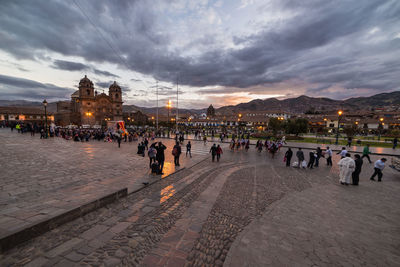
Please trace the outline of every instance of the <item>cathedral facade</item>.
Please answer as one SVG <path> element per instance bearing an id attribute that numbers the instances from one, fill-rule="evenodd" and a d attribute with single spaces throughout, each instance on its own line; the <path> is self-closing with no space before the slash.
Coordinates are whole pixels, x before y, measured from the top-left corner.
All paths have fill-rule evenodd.
<path id="1" fill-rule="evenodd" d="M 120 86 L 114 81 L 114 83 L 110 85 L 108 95 L 104 93 L 99 93 L 95 90 L 93 82 L 86 76 L 80 80 L 78 90 L 71 95 L 71 101 L 61 101 L 57 103 L 56 125 L 65 126 L 71 124 L 80 126 L 84 125 L 88 125 L 92 126 L 97 125 L 105 125 L 109 121 L 118 121 L 123 119 L 122 108 L 123 101 L 122 100 L 122 91 Z"/>

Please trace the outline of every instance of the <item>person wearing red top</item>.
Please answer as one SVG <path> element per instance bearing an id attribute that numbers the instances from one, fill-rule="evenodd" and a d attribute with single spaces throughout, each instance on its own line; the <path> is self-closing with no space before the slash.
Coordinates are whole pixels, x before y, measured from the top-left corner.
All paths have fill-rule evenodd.
<path id="1" fill-rule="evenodd" d="M 223 152 L 221 147 L 220 146 L 219 144 L 217 147 L 216 154 L 217 158 L 217 162 L 219 162 L 221 155 Z"/>

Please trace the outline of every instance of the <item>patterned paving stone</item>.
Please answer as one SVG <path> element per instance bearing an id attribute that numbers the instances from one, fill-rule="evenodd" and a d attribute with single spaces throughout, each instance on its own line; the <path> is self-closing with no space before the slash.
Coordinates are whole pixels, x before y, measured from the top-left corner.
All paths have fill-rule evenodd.
<path id="1" fill-rule="evenodd" d="M 143 182 L 153 182 L 160 178 L 159 176 L 151 175 L 148 166 L 148 157 L 141 157 L 136 154 L 137 142 L 128 143 L 122 143 L 121 148 L 117 150 L 117 144 L 94 141 L 86 142 L 79 142 L 67 141 L 61 138 L 51 138 L 47 140 L 40 140 L 38 136 L 32 137 L 26 134 L 11 133 L 8 129 L 0 129 L 0 165 L 3 169 L 0 173 L 0 236 L 4 236 L 46 219 L 52 218 L 79 206 L 125 188 L 132 191 L 143 187 Z M 171 163 L 173 159 L 171 153 L 174 141 L 169 139 L 161 139 L 167 145 L 165 168 L 163 178 L 177 170 Z M 205 156 L 196 156 L 189 158 L 182 156 L 181 161 L 181 168 L 199 162 Z M 192 147 L 206 151 L 202 145 L 194 143 Z"/>
<path id="2" fill-rule="evenodd" d="M 259 154 L 252 150 L 235 152 L 225 151 L 221 163 L 212 163 L 210 159 L 176 173 L 137 192 L 48 232 L 5 253 L 0 259 L 0 266 L 19 266 L 37 261 L 45 266 L 65 265 L 118 266 L 218 266 L 232 263 L 231 252 L 236 249 L 236 241 L 245 249 L 258 243 L 241 234 L 254 229 L 256 237 L 268 234 L 268 244 L 262 246 L 245 261 L 242 266 L 286 265 L 291 267 L 295 261 L 308 265 L 327 265 L 331 263 L 338 265 L 337 256 L 353 247 L 359 256 L 368 244 L 373 248 L 382 244 L 387 248 L 387 241 L 396 231 L 397 218 L 392 217 L 394 206 L 398 201 L 392 192 L 399 191 L 395 180 L 398 174 L 389 168 L 385 169 L 383 183 L 372 183 L 367 180 L 372 171 L 372 166 L 365 163 L 359 187 L 338 186 L 337 165 L 327 168 L 324 164 L 313 170 L 307 170 L 284 167 L 282 150 L 274 160 L 264 152 Z M 348 203 L 354 203 L 364 216 L 374 216 L 370 223 L 364 223 L 361 229 L 352 228 L 347 231 L 351 231 L 362 241 L 357 243 L 355 238 L 345 238 L 349 235 L 338 222 L 338 218 L 345 218 L 354 211 L 351 206 L 342 210 L 337 201 L 338 196 Z M 397 254 L 391 248 L 373 255 L 378 259 L 386 259 L 385 266 L 396 264 Z M 369 258 L 348 256 L 342 258 L 340 264 L 367 265 L 374 262 Z M 45 210 L 54 206 L 53 199 L 49 199 L 49 208 L 31 202 L 31 209 Z M 379 234 L 383 236 L 364 234 L 374 229 L 373 224 L 381 224 Z M 375 194 L 376 204 L 366 206 L 365 196 Z M 384 209 L 378 209 L 381 200 L 394 201 Z M 271 221 L 271 226 L 252 225 L 260 221 Z M 272 257 L 262 249 L 266 247 L 276 254 Z M 336 223 L 333 232 L 323 228 Z M 277 256 L 291 254 L 277 262 Z M 282 204 L 292 197 L 290 204 Z M 268 217 L 276 210 L 280 210 L 272 217 Z M 363 224 L 360 218 L 354 223 Z M 338 160 L 335 155 L 334 164 Z M 301 252 L 295 249 L 301 247 Z M 399 246 L 394 242 L 393 247 Z"/>

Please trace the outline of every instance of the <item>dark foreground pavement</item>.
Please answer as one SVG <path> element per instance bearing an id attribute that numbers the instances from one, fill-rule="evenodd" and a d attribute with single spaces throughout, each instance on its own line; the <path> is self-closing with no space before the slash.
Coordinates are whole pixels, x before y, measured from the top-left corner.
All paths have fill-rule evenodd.
<path id="1" fill-rule="evenodd" d="M 399 235 L 399 209 L 396 205 L 399 201 L 399 173 L 389 168 L 385 169 L 382 183 L 368 181 L 373 166 L 365 162 L 361 177 L 360 186 L 338 186 L 337 156 L 332 168 L 325 166 L 325 161 L 321 160 L 321 167 L 310 170 L 284 167 L 282 150 L 274 160 L 264 152 L 260 154 L 253 149 L 247 152 L 225 150 L 221 162 L 217 163 L 208 159 L 169 176 L 136 193 L 129 195 L 5 252 L 0 257 L 0 265 L 7 266 L 211 266 L 234 265 L 238 266 L 293 265 L 348 265 L 375 265 L 396 266 L 398 259 Z M 362 261 L 352 260 L 362 258 L 360 253 L 365 253 Z"/>

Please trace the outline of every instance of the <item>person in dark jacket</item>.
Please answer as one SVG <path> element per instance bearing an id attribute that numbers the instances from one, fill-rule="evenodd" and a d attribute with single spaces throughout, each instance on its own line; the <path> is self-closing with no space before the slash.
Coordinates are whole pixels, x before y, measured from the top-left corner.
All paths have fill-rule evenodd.
<path id="1" fill-rule="evenodd" d="M 157 148 L 156 146 L 157 153 L 156 155 L 156 159 L 160 166 L 159 174 L 163 174 L 163 169 L 165 158 L 165 156 L 164 151 L 165 151 L 167 147 L 160 142 L 159 142 Z"/>
<path id="2" fill-rule="evenodd" d="M 215 157 L 217 153 L 217 148 L 216 144 L 213 144 L 213 145 L 210 150 L 210 152 L 212 156 L 212 162 L 216 161 L 215 160 Z"/>
<path id="3" fill-rule="evenodd" d="M 310 151 L 309 154 L 309 162 L 307 166 L 308 168 L 313 169 L 314 164 L 316 156 L 316 155 L 315 151 Z"/>
<path id="4" fill-rule="evenodd" d="M 191 153 L 191 143 L 189 140 L 186 146 L 186 158 L 189 153 L 191 159 L 192 156 Z"/>
<path id="5" fill-rule="evenodd" d="M 286 162 L 286 167 L 290 167 L 291 157 L 292 159 L 293 153 L 292 151 L 291 148 L 288 148 L 288 149 L 285 154 Z"/>
<path id="6" fill-rule="evenodd" d="M 322 153 L 322 149 L 319 147 L 317 147 L 316 154 L 315 163 L 315 167 L 318 167 L 319 165 L 319 159 L 323 156 Z"/>
<path id="7" fill-rule="evenodd" d="M 174 162 L 175 166 L 180 166 L 179 160 L 181 152 L 181 145 L 180 147 L 179 142 L 176 142 L 175 146 L 173 147 L 173 151 L 172 151 L 174 158 Z"/>
<path id="8" fill-rule="evenodd" d="M 301 149 L 300 147 L 296 153 L 296 155 L 298 159 L 298 167 L 299 169 L 302 163 L 303 160 L 304 162 L 304 154 L 302 150 Z"/>
<path id="9" fill-rule="evenodd" d="M 353 173 L 352 174 L 352 185 L 358 185 L 359 183 L 359 177 L 363 163 L 363 160 L 362 160 L 360 155 L 359 154 L 355 154 L 354 156 L 355 160 L 355 169 Z"/>

